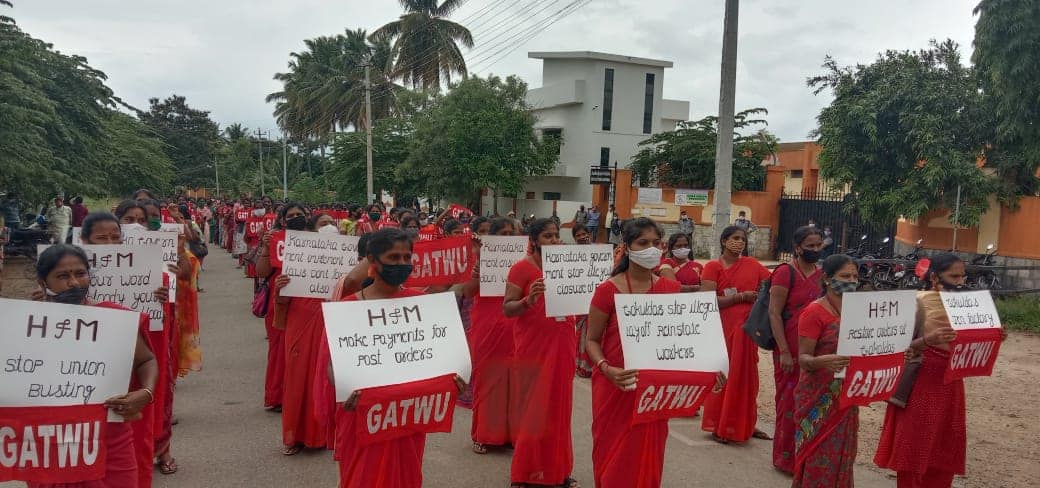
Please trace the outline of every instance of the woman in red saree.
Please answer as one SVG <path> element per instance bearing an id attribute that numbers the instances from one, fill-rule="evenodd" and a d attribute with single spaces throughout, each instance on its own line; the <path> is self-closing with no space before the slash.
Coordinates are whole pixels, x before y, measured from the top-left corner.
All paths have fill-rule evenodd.
<path id="1" fill-rule="evenodd" d="M 510 396 L 510 378 L 514 347 L 513 326 L 515 319 L 504 317 L 502 307 L 504 297 L 484 296 L 479 294 L 479 269 L 475 269 L 474 277 L 467 285 L 464 291 L 473 296 L 473 304 L 470 310 L 470 328 L 468 337 L 473 371 L 470 382 L 473 388 L 471 438 L 473 442 L 472 449 L 476 454 L 485 454 L 490 446 L 499 447 L 511 444 L 513 440 L 510 417 L 516 415 L 516 399 Z M 515 234 L 512 219 L 498 218 L 491 221 L 490 235 L 507 236 Z"/>
<path id="2" fill-rule="evenodd" d="M 597 371 L 592 377 L 593 441 L 592 454 L 595 486 L 599 488 L 657 488 L 661 486 L 666 442 L 668 437 L 668 420 L 664 419 L 633 425 L 637 371 L 623 369 L 624 359 L 614 301 L 617 293 L 631 294 L 636 293 L 654 294 L 679 293 L 681 289 L 678 282 L 655 276 L 652 271 L 658 264 L 662 253 L 658 247 L 661 237 L 659 228 L 650 218 L 637 218 L 627 223 L 622 232 L 624 254 L 609 279 L 598 286 L 593 297 L 589 311 L 588 354 Z"/>
<path id="3" fill-rule="evenodd" d="M 573 461 L 571 422 L 576 355 L 575 323 L 573 317 L 546 317 L 541 249 L 543 245 L 560 244 L 559 229 L 553 219 L 537 219 L 528 227 L 532 252 L 509 270 L 503 305 L 505 317 L 516 317 L 514 328 L 514 367 L 511 379 L 514 383 L 511 394 L 522 402 L 513 435 L 514 452 L 511 471 L 512 486 L 551 486 L 578 487 L 578 482 L 570 477 Z"/>
<path id="4" fill-rule="evenodd" d="M 874 461 L 877 466 L 897 471 L 897 488 L 949 488 L 955 475 L 965 474 L 966 429 L 965 392 L 962 378 L 945 384 L 944 377 L 950 358 L 950 342 L 957 338 L 957 333 L 951 326 L 940 296 L 941 291 L 951 292 L 964 290 L 965 276 L 965 263 L 958 257 L 950 253 L 941 253 L 932 257 L 928 271 L 924 278 L 929 290 L 918 293 L 917 330 L 924 332 L 911 343 L 910 354 L 923 356 L 911 393 L 904 407 L 888 405 L 881 435 Z"/>
<path id="5" fill-rule="evenodd" d="M 324 323 L 321 303 L 325 300 L 314 298 L 277 296 L 279 291 L 289 283 L 290 277 L 280 274 L 273 283 L 278 307 L 286 307 L 283 341 L 284 345 L 284 376 L 282 406 L 282 454 L 288 456 L 295 455 L 303 448 L 321 448 L 326 446 L 327 432 L 316 416 L 314 405 L 313 379 L 317 368 L 317 353 L 320 348 Z M 308 222 L 306 218 L 295 214 L 299 207 L 289 203 L 285 208 L 292 212 L 284 221 L 288 230 L 301 230 L 300 223 L 308 231 L 315 232 L 316 228 L 331 223 L 333 219 L 325 214 L 318 214 Z"/>
<path id="6" fill-rule="evenodd" d="M 358 422 L 364 422 L 354 409 L 360 397 L 366 394 L 392 395 L 393 389 L 404 386 L 416 386 L 433 380 L 426 380 L 385 387 L 370 388 L 354 392 L 346 404 L 336 409 L 336 434 L 334 458 L 339 464 L 340 488 L 367 488 L 376 487 L 399 488 L 420 488 L 422 484 L 422 463 L 426 438 L 426 433 L 416 433 L 365 444 L 359 438 Z M 346 297 L 344 301 L 404 298 L 424 294 L 418 290 L 401 287 L 412 271 L 412 242 L 408 235 L 398 229 L 389 228 L 373 232 L 367 246 L 368 257 L 373 273 L 373 281 L 359 291 Z M 320 364 L 332 375 L 330 355 L 323 328 L 321 338 Z M 465 388 L 465 384 L 457 375 L 455 381 L 459 392 Z"/>
<path id="7" fill-rule="evenodd" d="M 771 278 L 769 319 L 777 347 L 773 352 L 775 391 L 775 416 L 776 422 L 773 440 L 773 466 L 786 473 L 794 472 L 794 445 L 795 425 L 793 420 L 794 406 L 794 392 L 799 380 L 800 370 L 797 361 L 798 334 L 797 321 L 802 309 L 821 295 L 820 271 L 816 263 L 819 261 L 823 244 L 823 233 L 816 227 L 803 226 L 795 230 L 793 237 L 795 260 L 775 269 Z"/>
<path id="8" fill-rule="evenodd" d="M 140 474 L 140 460 L 136 447 L 134 430 L 135 426 L 151 433 L 150 419 L 143 419 L 142 412 L 153 404 L 155 384 L 158 373 L 157 365 L 148 343 L 147 336 L 149 319 L 147 315 L 140 314 L 133 364 L 134 378 L 130 379 L 129 393 L 104 400 L 105 405 L 127 421 L 107 423 L 104 430 L 104 440 L 107 452 L 105 477 L 99 480 L 62 484 L 28 483 L 29 488 L 143 488 L 150 485 L 151 473 L 151 458 L 146 459 L 147 476 Z M 37 262 L 37 280 L 44 293 L 44 301 L 77 305 L 85 305 L 124 310 L 129 310 L 113 302 L 90 303 L 88 299 L 90 280 L 88 259 L 84 251 L 74 246 L 57 243 L 41 253 Z M 146 437 L 147 447 L 151 447 L 151 437 Z"/>
<path id="9" fill-rule="evenodd" d="M 753 435 L 758 438 L 770 439 L 768 435 L 756 429 L 758 381 L 758 348 L 742 328 L 756 299 L 759 283 L 771 275 L 755 258 L 741 256 L 747 244 L 747 235 L 745 229 L 735 226 L 730 226 L 724 229 L 720 240 L 723 252 L 719 259 L 708 262 L 704 268 L 701 290 L 716 291 L 730 363 L 727 384 L 720 394 L 710 393 L 704 404 L 702 430 L 712 433 L 712 439 L 723 444 L 731 442 L 745 442 Z"/>
<path id="10" fill-rule="evenodd" d="M 682 292 L 699 291 L 703 266 L 693 260 L 690 238 L 687 234 L 675 233 L 669 238 L 664 258 L 655 272 L 660 276 L 680 283 Z"/>
<path id="11" fill-rule="evenodd" d="M 804 308 L 798 322 L 798 358 L 801 376 L 795 391 L 795 458 L 793 487 L 853 487 L 853 469 L 857 451 L 858 407 L 839 409 L 838 397 L 843 380 L 834 378 L 834 373 L 848 366 L 849 357 L 836 355 L 843 293 L 855 291 L 858 286 L 858 273 L 855 261 L 844 255 L 831 255 L 822 264 L 822 274 L 827 284 L 826 294 Z"/>

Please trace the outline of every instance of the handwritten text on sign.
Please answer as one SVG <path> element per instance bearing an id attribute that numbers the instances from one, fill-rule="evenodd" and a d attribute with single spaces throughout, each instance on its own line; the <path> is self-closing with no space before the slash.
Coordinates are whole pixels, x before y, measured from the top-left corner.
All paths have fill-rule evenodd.
<path id="1" fill-rule="evenodd" d="M 469 352 L 454 293 L 448 292 L 436 294 L 394 299 L 335 302 L 323 303 L 324 318 L 335 378 L 337 401 L 346 401 L 353 391 L 364 388 L 391 385 L 455 373 L 468 380 L 471 367 Z"/>
<path id="2" fill-rule="evenodd" d="M 615 294 L 615 306 L 626 369 L 640 369 L 711 372 L 728 372 L 728 357 L 717 300 L 713 291 L 675 294 Z"/>
<path id="3" fill-rule="evenodd" d="M 0 321 L 0 369 L 0 406 L 54 406 L 101 403 L 107 398 L 126 393 L 129 382 L 140 316 L 137 312 L 96 307 L 21 300 L 0 299 L 0 307 L 4 312 Z"/>
<path id="4" fill-rule="evenodd" d="M 352 269 L 358 262 L 357 248 L 359 237 L 288 230 L 285 234 L 285 244 L 283 258 L 283 273 L 290 278 L 290 283 L 280 291 L 282 296 L 319 298 L 328 299 L 337 280 Z"/>
<path id="5" fill-rule="evenodd" d="M 1002 341 L 1001 322 L 989 291 L 975 291 L 973 292 L 942 292 L 940 296 L 952 328 L 958 331 L 957 339 L 950 343 L 951 358 L 944 376 L 944 382 L 948 383 L 957 379 L 974 376 L 991 376 Z"/>
<path id="6" fill-rule="evenodd" d="M 159 246 L 162 251 L 162 261 L 167 264 L 177 264 L 178 260 L 178 238 L 177 234 L 168 232 L 141 230 L 123 230 L 123 236 L 124 244 L 130 247 L 137 248 L 152 246 Z"/>
<path id="7" fill-rule="evenodd" d="M 593 293 L 598 285 L 608 277 L 613 266 L 613 247 L 607 243 L 593 245 L 555 245 L 542 247 L 542 258 L 545 284 L 546 316 L 553 317 L 587 314 Z"/>
<path id="8" fill-rule="evenodd" d="M 844 378 L 839 403 L 844 407 L 854 405 L 864 405 L 889 398 L 894 392 L 904 365 L 904 354 L 913 337 L 916 312 L 916 292 L 912 291 L 847 292 L 842 299 L 841 324 L 837 349 L 837 354 L 850 357 L 850 362 L 843 374 L 835 374 L 836 378 Z"/>
<path id="9" fill-rule="evenodd" d="M 508 274 L 512 265 L 525 257 L 529 238 L 525 236 L 481 236 L 482 245 L 480 256 L 480 295 L 485 297 L 498 296 L 504 296 Z"/>

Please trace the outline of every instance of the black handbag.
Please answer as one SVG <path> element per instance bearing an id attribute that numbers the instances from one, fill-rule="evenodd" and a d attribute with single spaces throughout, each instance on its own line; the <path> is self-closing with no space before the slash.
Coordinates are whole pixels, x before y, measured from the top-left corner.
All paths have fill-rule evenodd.
<path id="1" fill-rule="evenodd" d="M 196 258 L 201 259 L 205 258 L 208 254 L 208 247 L 206 243 L 201 241 L 197 239 L 188 242 L 188 248 Z"/>
<path id="2" fill-rule="evenodd" d="M 771 278 L 767 278 L 760 283 L 756 301 L 753 305 L 747 320 L 743 326 L 743 330 L 755 343 L 758 347 L 768 350 L 775 350 L 776 343 L 769 316 Z M 791 282 L 788 289 L 793 288 L 795 277 L 795 270 L 790 264 L 784 263 L 790 268 Z"/>

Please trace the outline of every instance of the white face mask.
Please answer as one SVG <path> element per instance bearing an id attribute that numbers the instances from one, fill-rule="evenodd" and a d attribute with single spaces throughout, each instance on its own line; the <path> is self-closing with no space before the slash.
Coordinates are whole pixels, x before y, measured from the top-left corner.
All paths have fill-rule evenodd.
<path id="1" fill-rule="evenodd" d="M 629 251 L 628 255 L 631 262 L 636 264 L 645 269 L 652 269 L 659 265 L 663 253 L 659 248 L 651 246 L 645 249 L 637 251 Z"/>
<path id="2" fill-rule="evenodd" d="M 258 208 L 260 209 L 254 209 L 253 211 L 253 215 L 259 217 L 264 216 L 266 213 L 266 209 L 262 208 Z"/>
<path id="3" fill-rule="evenodd" d="M 338 228 L 335 225 L 329 224 L 324 226 L 323 226 L 317 230 L 318 233 L 333 234 L 338 234 L 339 232 Z"/>
<path id="4" fill-rule="evenodd" d="M 134 232 L 135 231 L 144 231 L 148 229 L 144 226 L 137 223 L 130 223 L 121 225 L 121 230 Z"/>
<path id="5" fill-rule="evenodd" d="M 671 253 L 674 257 L 678 259 L 685 259 L 689 256 L 690 252 L 690 248 L 676 248 L 671 251 Z"/>

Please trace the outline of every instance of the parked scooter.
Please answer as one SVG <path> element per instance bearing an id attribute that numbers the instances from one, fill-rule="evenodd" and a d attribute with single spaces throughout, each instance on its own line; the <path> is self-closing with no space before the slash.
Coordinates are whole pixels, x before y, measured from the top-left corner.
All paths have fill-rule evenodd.
<path id="1" fill-rule="evenodd" d="M 41 244 L 49 244 L 51 241 L 51 236 L 48 231 L 40 229 L 25 228 L 11 230 L 8 242 L 4 246 L 4 253 L 7 257 L 16 256 L 25 256 L 35 261 L 37 257 L 37 246 Z"/>

